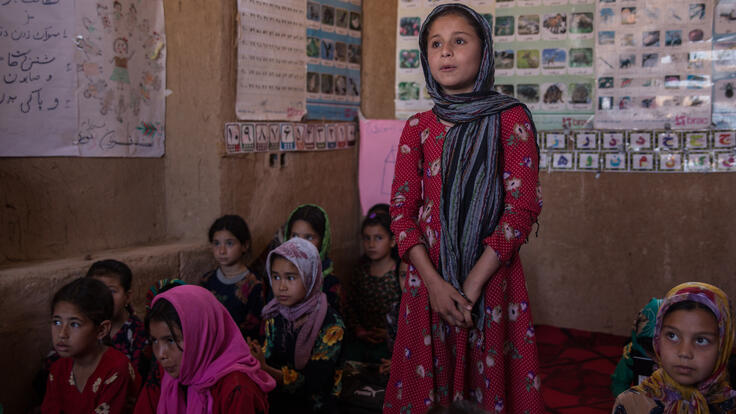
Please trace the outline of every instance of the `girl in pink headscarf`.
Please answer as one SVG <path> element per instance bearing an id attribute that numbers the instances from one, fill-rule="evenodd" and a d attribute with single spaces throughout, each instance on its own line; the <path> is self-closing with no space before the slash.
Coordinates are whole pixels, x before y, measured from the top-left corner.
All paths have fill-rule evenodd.
<path id="1" fill-rule="evenodd" d="M 268 413 L 269 407 L 266 394 L 275 387 L 275 380 L 261 370 L 257 359 L 253 357 L 235 322 L 221 303 L 206 289 L 191 284 L 173 288 L 155 297 L 151 310 L 146 319 L 146 326 L 151 336 L 154 353 L 164 373 L 159 396 L 143 391 L 136 406 L 136 414 L 141 413 Z"/>
<path id="2" fill-rule="evenodd" d="M 342 385 L 342 370 L 339 363 L 344 329 L 344 325 L 338 314 L 328 303 L 326 294 L 322 292 L 322 269 L 320 255 L 315 246 L 308 241 L 297 237 L 289 240 L 272 251 L 267 258 L 266 269 L 274 297 L 264 308 L 262 314 L 265 321 L 265 342 L 262 348 L 256 341 L 250 341 L 251 353 L 260 360 L 262 368 L 276 379 L 280 386 L 269 395 L 272 413 L 303 413 L 308 412 L 337 413 L 337 401 Z"/>

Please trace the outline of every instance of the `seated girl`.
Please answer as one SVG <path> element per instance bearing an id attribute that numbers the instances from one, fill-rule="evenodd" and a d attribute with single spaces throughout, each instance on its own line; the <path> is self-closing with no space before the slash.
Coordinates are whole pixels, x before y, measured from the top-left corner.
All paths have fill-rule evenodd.
<path id="1" fill-rule="evenodd" d="M 251 246 L 251 237 L 249 229 L 246 223 L 239 215 L 226 215 L 215 220 L 209 230 L 208 235 L 214 257 L 218 264 L 217 268 L 205 274 L 202 278 L 200 284 L 213 293 L 218 300 L 224 305 L 240 329 L 243 336 L 257 338 L 261 337 L 260 327 L 261 323 L 260 316 L 265 300 L 263 285 L 261 277 L 246 266 L 245 260 L 249 254 Z"/>
<path id="2" fill-rule="evenodd" d="M 209 292 L 201 287 L 192 285 L 181 285 L 159 294 L 154 298 L 150 313 L 146 316 L 146 327 L 150 335 L 154 354 L 163 373 L 160 394 L 146 384 L 136 406 L 135 413 L 268 413 L 267 393 L 275 387 L 275 381 L 260 369 L 258 362 L 250 353 L 248 347 L 237 326 L 223 305 Z"/>
<path id="3" fill-rule="evenodd" d="M 630 387 L 639 384 L 641 377 L 648 377 L 654 368 L 650 366 L 654 355 L 652 343 L 658 309 L 662 303 L 662 299 L 652 298 L 638 314 L 634 323 L 630 342 L 624 346 L 622 356 L 619 361 L 612 376 L 611 390 L 614 397 L 625 391 Z"/>
<path id="4" fill-rule="evenodd" d="M 112 346 L 125 354 L 131 361 L 142 377 L 147 376 L 151 352 L 143 322 L 136 316 L 130 304 L 132 283 L 132 273 L 128 265 L 116 260 L 108 259 L 93 263 L 85 277 L 93 277 L 104 283 L 111 291 L 114 303 L 114 311 L 111 323 L 111 330 Z"/>
<path id="5" fill-rule="evenodd" d="M 130 412 L 139 389 L 140 380 L 130 361 L 122 352 L 107 346 L 113 312 L 113 298 L 107 286 L 93 278 L 79 278 L 62 287 L 53 298 L 51 308 L 51 334 L 55 350 L 61 358 L 52 364 L 48 376 L 45 396 L 41 409 L 43 413 L 92 413 L 96 412 L 115 413 Z"/>
<path id="6" fill-rule="evenodd" d="M 327 296 L 328 303 L 339 315 L 341 308 L 340 281 L 334 273 L 333 263 L 329 257 L 329 253 L 331 242 L 331 234 L 329 218 L 325 210 L 315 204 L 304 204 L 295 209 L 290 215 L 285 226 L 283 240 L 299 237 L 311 242 L 317 249 L 320 255 L 323 281 L 322 290 Z"/>
<path id="7" fill-rule="evenodd" d="M 338 314 L 328 303 L 326 295 L 322 291 L 321 263 L 319 253 L 313 244 L 301 238 L 294 238 L 279 246 L 269 254 L 266 264 L 267 273 L 270 279 L 274 297 L 263 310 L 266 334 L 263 348 L 254 339 L 250 343 L 252 352 L 259 360 L 263 369 L 276 379 L 279 385 L 269 398 L 272 413 L 301 413 L 306 412 L 337 413 L 337 402 L 342 384 L 342 370 L 339 365 L 344 326 Z"/>
<path id="8" fill-rule="evenodd" d="M 387 213 L 372 212 L 364 220 L 361 228 L 364 252 L 357 269 L 350 281 L 345 303 L 345 317 L 348 330 L 354 337 L 346 352 L 346 359 L 377 363 L 383 359 L 390 358 L 391 352 L 387 345 L 386 315 L 391 311 L 392 305 L 400 300 L 401 291 L 399 281 L 401 272 L 406 273 L 406 265 L 399 260 L 394 237 L 390 230 L 391 219 Z"/>
<path id="9" fill-rule="evenodd" d="M 613 414 L 662 413 L 736 413 L 736 392 L 729 386 L 726 366 L 734 343 L 733 319 L 730 302 L 725 293 L 716 287 L 705 283 L 689 282 L 677 286 L 668 292 L 658 312 L 653 342 L 656 361 L 659 367 L 650 377 L 618 396 L 613 409 Z"/>

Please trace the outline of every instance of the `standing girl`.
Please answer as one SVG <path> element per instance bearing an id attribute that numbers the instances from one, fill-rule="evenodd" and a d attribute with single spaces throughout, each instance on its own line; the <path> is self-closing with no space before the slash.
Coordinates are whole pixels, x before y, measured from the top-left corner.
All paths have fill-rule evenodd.
<path id="1" fill-rule="evenodd" d="M 151 310 L 146 319 L 146 325 L 151 337 L 154 353 L 161 368 L 164 372 L 159 395 L 145 388 L 136 406 L 136 413 L 209 413 L 268 413 L 266 393 L 274 388 L 275 384 L 272 378 L 260 369 L 258 362 L 250 353 L 247 345 L 238 328 L 223 305 L 216 300 L 211 293 L 201 287 L 192 285 L 182 285 L 170 289 L 155 296 Z"/>
<path id="2" fill-rule="evenodd" d="M 406 265 L 399 260 L 395 241 L 390 229 L 390 216 L 383 212 L 373 212 L 368 215 L 363 222 L 361 231 L 363 240 L 364 254 L 355 273 L 351 279 L 345 303 L 345 313 L 348 332 L 352 332 L 355 338 L 346 351 L 347 359 L 376 363 L 386 358 L 390 358 L 390 350 L 387 345 L 388 338 L 386 316 L 391 310 L 392 304 L 399 301 L 401 292 L 399 281 L 401 272 L 406 272 Z"/>
<path id="3" fill-rule="evenodd" d="M 656 362 L 660 368 L 640 384 L 618 395 L 613 410 L 614 414 L 683 413 L 701 414 L 706 413 L 736 413 L 736 392 L 729 386 L 727 366 L 734 342 L 734 334 L 731 303 L 725 293 L 716 287 L 705 283 L 690 282 L 676 286 L 668 292 L 657 314 L 653 343 Z"/>
<path id="4" fill-rule="evenodd" d="M 538 183 L 538 153 L 534 126 L 527 108 L 516 99 L 494 92 L 494 58 L 490 26 L 482 16 L 462 4 L 447 4 L 436 7 L 421 27 L 420 50 L 427 88 L 435 103 L 433 110 L 410 117 L 400 139 L 391 199 L 392 231 L 397 235 L 400 256 L 410 263 L 408 279 L 399 314 L 399 325 L 384 406 L 385 412 L 422 411 L 436 402 L 444 406 L 457 399 L 471 399 L 489 411 L 515 413 L 540 413 L 544 411 L 539 385 L 537 352 L 523 271 L 518 253 L 541 209 L 541 196 Z"/>
<path id="5" fill-rule="evenodd" d="M 225 215 L 215 220 L 209 230 L 208 235 L 214 258 L 218 263 L 218 267 L 203 276 L 200 283 L 205 288 L 212 292 L 215 297 L 223 304 L 239 327 L 244 337 L 260 338 L 261 311 L 265 300 L 262 279 L 245 265 L 245 260 L 249 254 L 251 246 L 251 234 L 245 221 L 239 215 Z"/>
<path id="6" fill-rule="evenodd" d="M 274 296 L 263 310 L 266 329 L 265 343 L 262 348 L 256 341 L 250 341 L 251 351 L 259 360 L 263 369 L 276 379 L 279 386 L 270 396 L 272 413 L 336 413 L 338 400 L 342 385 L 342 370 L 339 365 L 344 328 L 341 318 L 328 303 L 326 295 L 321 289 L 322 282 L 320 256 L 313 244 L 301 238 L 293 238 L 269 253 L 266 264 Z"/>
<path id="7" fill-rule="evenodd" d="M 138 391 L 139 378 L 127 357 L 119 351 L 104 344 L 109 340 L 110 322 L 113 312 L 113 299 L 108 288 L 101 281 L 91 278 L 79 278 L 61 288 L 55 295 L 52 301 L 52 309 L 51 332 L 55 350 L 62 357 L 51 366 L 47 382 L 46 393 L 41 409 L 43 413 L 83 412 L 88 413 L 122 413 L 130 411 Z"/>

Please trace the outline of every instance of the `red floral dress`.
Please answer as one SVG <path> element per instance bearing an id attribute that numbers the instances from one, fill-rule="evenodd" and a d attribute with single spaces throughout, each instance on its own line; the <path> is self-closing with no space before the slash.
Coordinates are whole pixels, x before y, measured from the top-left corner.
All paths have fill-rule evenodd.
<path id="1" fill-rule="evenodd" d="M 538 374 L 537 351 L 524 276 L 518 253 L 520 246 L 525 243 L 542 205 L 538 176 L 538 153 L 530 122 L 522 107 L 518 106 L 501 113 L 502 166 L 505 189 L 505 210 L 495 231 L 484 242 L 498 253 L 501 266 L 489 280 L 484 290 L 486 319 L 483 330 L 455 328 L 445 323 L 437 313 L 431 311 L 428 292 L 415 268 L 410 266 L 399 313 L 397 338 L 393 350 L 391 374 L 385 397 L 384 413 L 423 413 L 434 403 L 446 405 L 459 398 L 477 402 L 488 411 L 496 413 L 540 413 L 544 411 Z M 449 128 L 442 124 L 432 112 L 428 111 L 416 115 L 407 121 L 399 143 L 391 200 L 392 229 L 397 238 L 401 258 L 413 245 L 424 244 L 434 265 L 438 266 L 440 251 L 440 229 L 439 208 L 442 187 L 441 158 L 445 134 Z"/>
<path id="2" fill-rule="evenodd" d="M 72 369 L 74 362 L 72 358 L 61 358 L 52 365 L 47 380 L 47 391 L 41 409 L 44 414 L 67 413 L 85 413 L 108 414 L 127 413 L 132 411 L 137 394 L 140 388 L 140 381 L 135 370 L 127 357 L 119 351 L 110 347 L 106 349 L 96 368 L 85 384 L 84 388 L 81 393 L 77 388 Z"/>

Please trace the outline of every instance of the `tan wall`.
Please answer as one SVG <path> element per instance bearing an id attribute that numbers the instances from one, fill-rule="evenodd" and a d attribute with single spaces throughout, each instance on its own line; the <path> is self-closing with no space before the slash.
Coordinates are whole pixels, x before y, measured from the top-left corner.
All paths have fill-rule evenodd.
<path id="1" fill-rule="evenodd" d="M 736 203 L 736 174 L 640 174 L 608 173 L 598 177 L 589 173 L 544 173 L 541 177 L 545 199 L 539 235 L 521 250 L 536 323 L 622 334 L 628 333 L 636 312 L 653 296 L 663 296 L 669 288 L 683 281 L 696 280 L 715 283 L 736 299 L 736 222 L 733 218 L 733 207 Z M 364 38 L 363 109 L 366 118 L 392 118 L 394 113 L 395 40 L 397 0 L 364 2 Z"/>
<path id="2" fill-rule="evenodd" d="M 0 163 L 0 266 L 19 262 L 88 254 L 93 251 L 161 241 L 165 236 L 165 220 L 162 194 L 164 190 L 164 162 L 159 159 L 89 159 L 67 158 L 29 158 L 17 159 L 1 158 Z"/>
<path id="3" fill-rule="evenodd" d="M 234 104 L 232 65 L 234 31 L 235 1 L 213 0 L 164 0 L 166 23 L 167 49 L 167 88 L 173 92 L 167 100 L 165 197 L 167 232 L 168 236 L 175 239 L 204 240 L 202 233 L 220 213 L 220 157 L 223 151 L 222 136 L 225 122 L 233 120 Z"/>
<path id="4" fill-rule="evenodd" d="M 256 255 L 265 248 L 279 226 L 283 225 L 291 211 L 300 204 L 309 203 L 320 205 L 328 214 L 331 224 L 332 237 L 331 256 L 335 262 L 335 274 L 345 282 L 359 255 L 359 226 L 360 216 L 357 186 L 357 148 L 336 151 L 304 153 L 285 153 L 284 167 L 277 166 L 273 168 L 269 166 L 269 154 L 252 154 L 240 157 L 229 157 L 224 159 L 222 165 L 223 188 L 222 201 L 223 210 L 235 212 L 246 218 L 254 239 L 253 251 Z"/>

